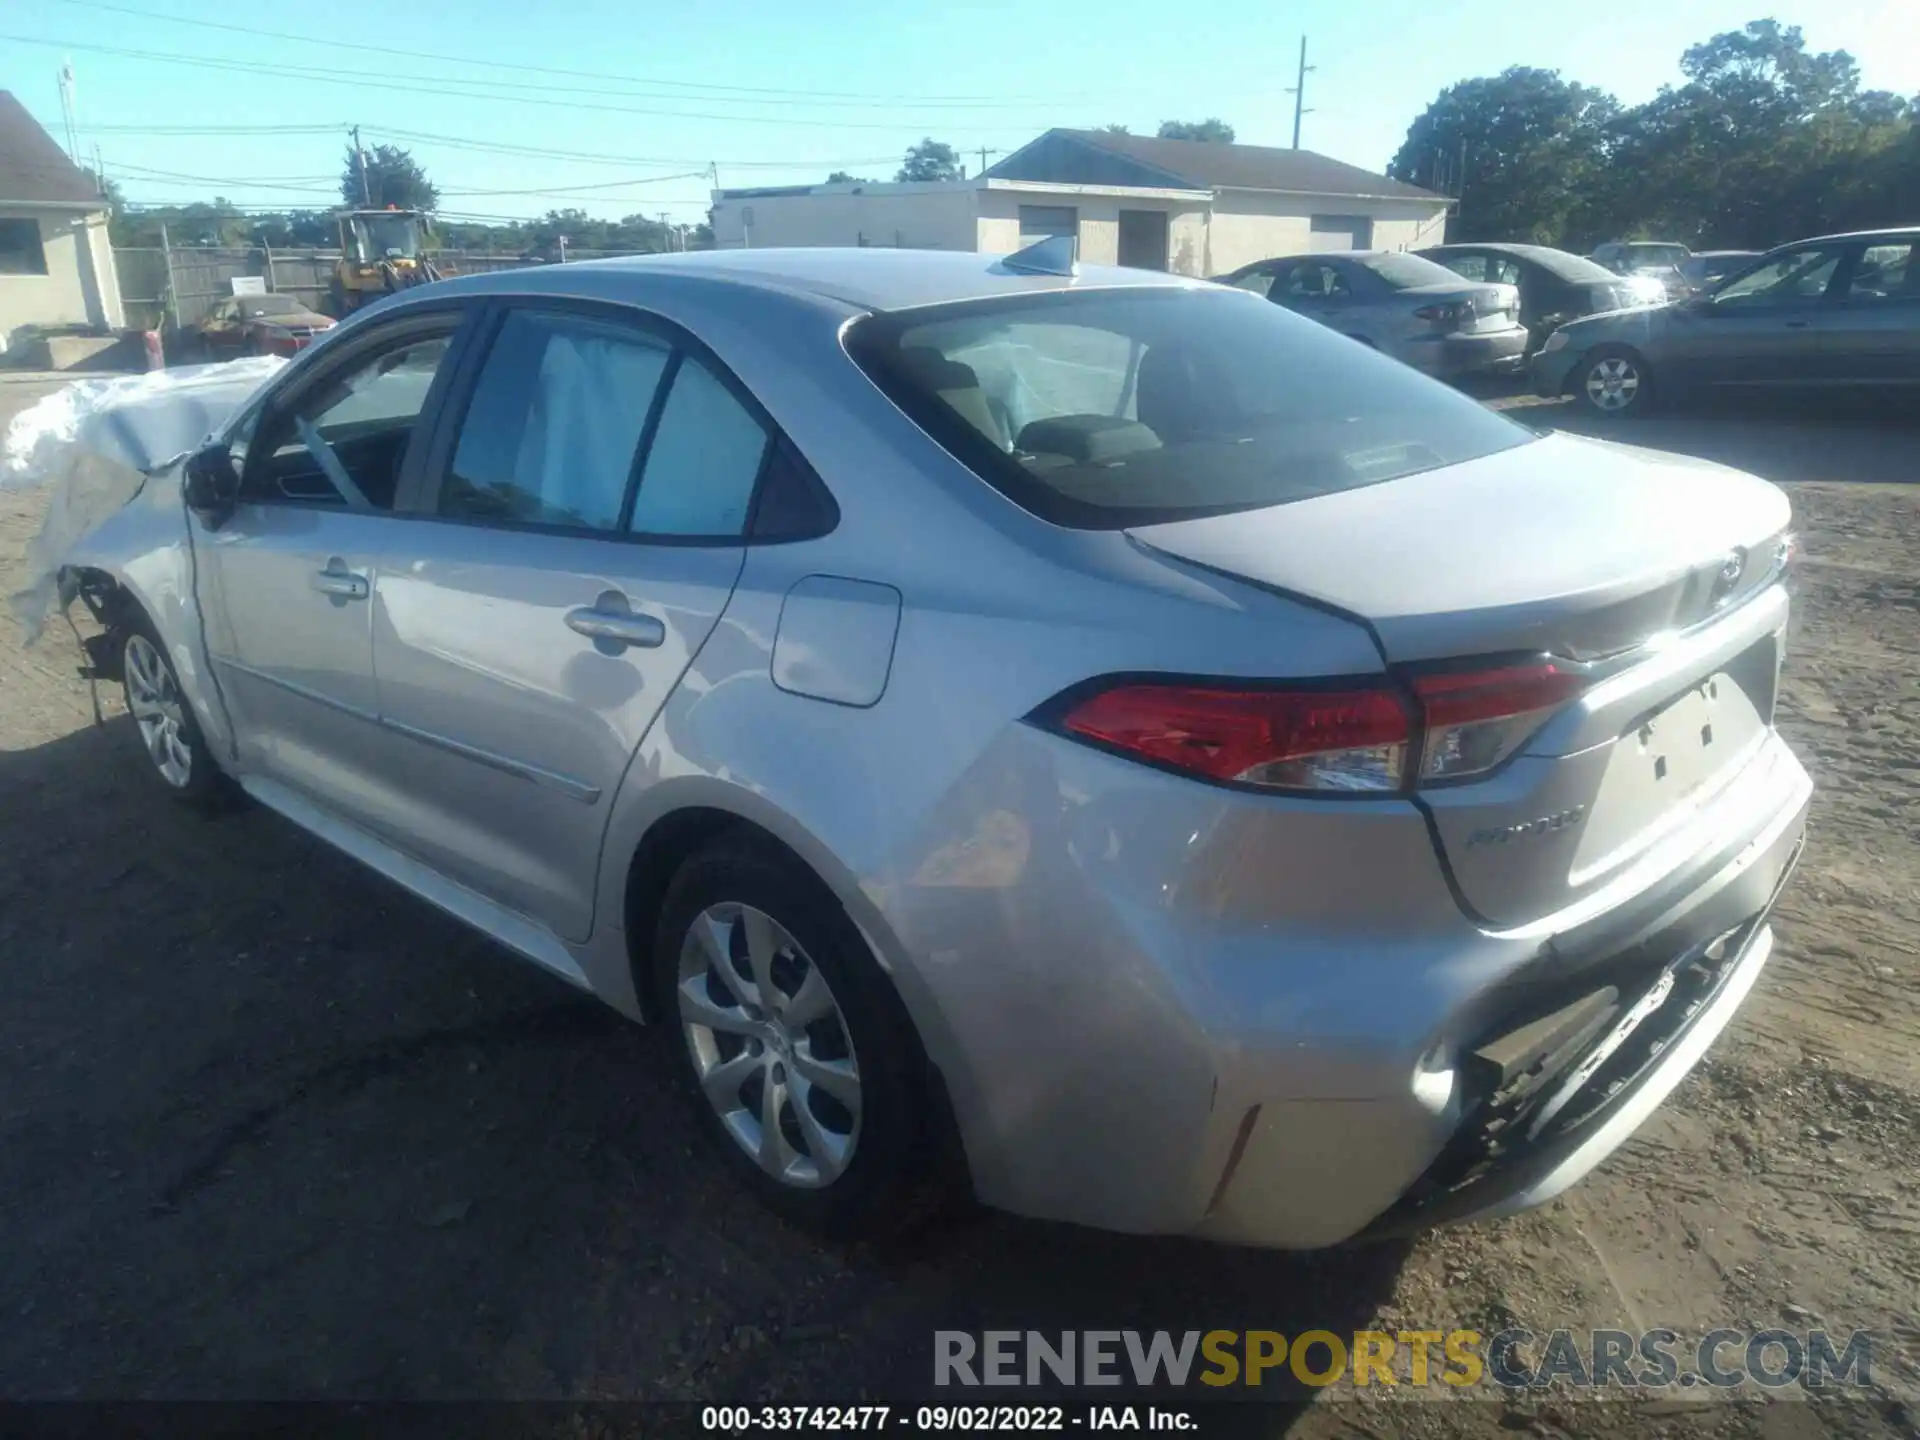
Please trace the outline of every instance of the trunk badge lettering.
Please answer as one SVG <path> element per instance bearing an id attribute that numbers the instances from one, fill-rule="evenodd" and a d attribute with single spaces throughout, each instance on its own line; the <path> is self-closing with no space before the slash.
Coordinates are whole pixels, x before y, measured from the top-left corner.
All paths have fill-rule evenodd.
<path id="1" fill-rule="evenodd" d="M 1466 843 L 1468 849 L 1491 845 L 1503 846 L 1518 840 L 1535 838 L 1567 830 L 1578 824 L 1585 818 L 1587 807 L 1583 804 L 1563 811 L 1507 826 L 1489 827 L 1473 832 Z"/>

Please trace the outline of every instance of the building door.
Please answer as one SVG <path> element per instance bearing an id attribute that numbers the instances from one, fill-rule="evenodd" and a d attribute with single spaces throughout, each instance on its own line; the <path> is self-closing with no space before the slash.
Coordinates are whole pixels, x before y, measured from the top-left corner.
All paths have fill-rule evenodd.
<path id="1" fill-rule="evenodd" d="M 1022 205 L 1018 207 L 1019 245 L 1022 249 L 1057 236 L 1077 237 L 1077 208 L 1069 206 L 1040 206 Z"/>
<path id="2" fill-rule="evenodd" d="M 1118 235 L 1117 262 L 1120 266 L 1166 272 L 1169 262 L 1169 216 L 1165 211 L 1122 210 L 1118 211 Z"/>
<path id="3" fill-rule="evenodd" d="M 1310 218 L 1310 253 L 1370 249 L 1372 245 L 1372 221 L 1370 217 L 1343 215 L 1315 215 Z"/>

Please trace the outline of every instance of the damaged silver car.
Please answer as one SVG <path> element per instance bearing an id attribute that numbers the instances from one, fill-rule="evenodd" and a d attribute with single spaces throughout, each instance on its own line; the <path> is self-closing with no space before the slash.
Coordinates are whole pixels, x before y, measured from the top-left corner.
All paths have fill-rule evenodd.
<path id="1" fill-rule="evenodd" d="M 1531 430 L 1257 295 L 1150 272 L 1075 266 L 1047 245 L 1013 258 L 899 251 L 759 250 L 590 263 L 461 278 L 391 299 L 309 349 L 61 555 L 68 582 L 105 625 L 154 788 L 211 807 L 244 793 L 559 977 L 668 1032 L 690 1101 L 741 1178 L 786 1215 L 846 1235 L 894 1224 L 950 1156 L 980 1199 L 1025 1215 L 1296 1248 L 1531 1206 L 1575 1182 L 1645 1120 L 1728 1023 L 1770 954 L 1769 913 L 1800 849 L 1811 784 L 1773 724 L 1791 548 L 1785 495 L 1732 469 Z"/>

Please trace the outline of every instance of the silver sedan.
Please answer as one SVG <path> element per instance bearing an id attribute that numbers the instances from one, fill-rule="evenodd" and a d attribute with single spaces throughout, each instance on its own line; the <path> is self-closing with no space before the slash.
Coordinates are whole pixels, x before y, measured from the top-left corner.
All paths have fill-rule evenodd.
<path id="1" fill-rule="evenodd" d="M 118 643 L 141 756 L 156 789 L 213 809 L 244 794 L 628 1016 L 657 1023 L 723 1160 L 782 1213 L 841 1235 L 893 1225 L 943 1176 L 1017 1213 L 1294 1248 L 1538 1204 L 1579 1178 L 1643 1122 L 1727 1023 L 1770 954 L 1769 911 L 1798 851 L 1811 785 L 1774 727 L 1790 507 L 1780 491 L 1742 473 L 1524 429 L 1382 356 L 1239 290 L 1137 271 L 908 251 L 785 250 L 599 262 L 462 278 L 401 295 L 342 324 L 69 553 L 69 577 Z"/>
<path id="2" fill-rule="evenodd" d="M 1519 317 L 1520 295 L 1516 285 L 1472 282 L 1432 260 L 1400 252 L 1356 251 L 1259 261 L 1221 278 L 1223 283 L 1251 291 L 1440 379 L 1515 372 L 1523 366 L 1529 336 Z"/>

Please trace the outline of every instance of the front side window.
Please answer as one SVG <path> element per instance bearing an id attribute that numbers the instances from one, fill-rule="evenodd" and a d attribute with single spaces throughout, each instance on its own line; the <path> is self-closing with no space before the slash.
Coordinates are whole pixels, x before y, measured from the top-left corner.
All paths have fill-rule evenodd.
<path id="1" fill-rule="evenodd" d="M 450 517 L 609 531 L 617 530 L 649 411 L 672 354 L 671 347 L 644 334 L 571 315 L 516 311 L 508 315 L 490 349 L 462 423 L 451 466 L 440 492 L 439 513 Z"/>
<path id="2" fill-rule="evenodd" d="M 252 423 L 238 442 L 241 450 L 259 452 L 244 481 L 247 498 L 262 500 L 292 499 L 364 509 L 390 510 L 393 506 L 405 457 L 457 321 L 451 316 L 430 325 L 426 334 L 413 325 L 405 338 L 356 357 L 299 391 L 288 405 L 272 405 L 265 413 L 262 446 L 251 446 Z"/>
<path id="3" fill-rule="evenodd" d="M 1059 525 L 1106 529 L 1283 504 L 1462 462 L 1527 443 L 1538 437 L 1454 391 L 1321 327 L 1222 288 L 1144 288 L 1021 295 L 868 317 L 849 330 L 848 350 L 877 385 L 959 460 L 1022 507 Z"/>
<path id="4" fill-rule="evenodd" d="M 1731 280 L 1713 293 L 1714 305 L 1742 308 L 1807 304 L 1822 299 L 1831 282 L 1842 254 L 1838 248 L 1823 247 L 1793 251 L 1765 262 Z"/>

